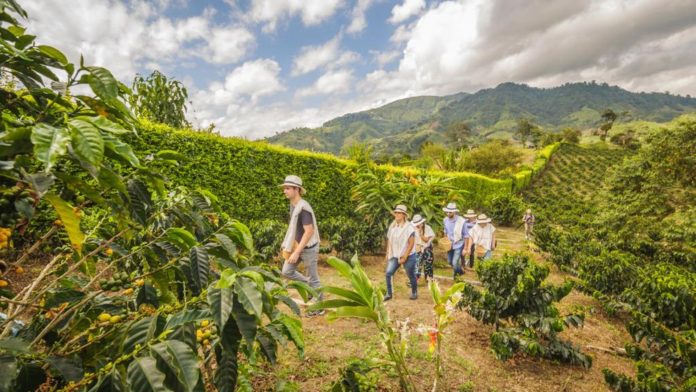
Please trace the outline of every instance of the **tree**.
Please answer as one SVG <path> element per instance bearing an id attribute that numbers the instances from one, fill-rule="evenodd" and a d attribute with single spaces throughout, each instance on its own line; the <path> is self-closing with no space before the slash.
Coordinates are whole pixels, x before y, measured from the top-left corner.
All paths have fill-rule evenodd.
<path id="1" fill-rule="evenodd" d="M 186 104 L 188 97 L 188 92 L 184 85 L 180 82 L 173 79 L 169 79 L 164 75 L 158 71 L 154 71 L 149 77 L 145 78 L 140 75 L 136 75 L 133 82 L 132 89 L 132 93 L 129 99 L 129 103 L 135 114 L 153 121 L 169 125 L 177 128 L 190 127 L 190 123 L 186 119 L 185 114 L 187 110 Z"/>
<path id="2" fill-rule="evenodd" d="M 599 127 L 598 134 L 603 142 L 604 142 L 609 131 L 613 126 L 614 121 L 617 119 L 618 116 L 612 109 L 608 108 L 604 110 L 600 118 L 605 122 Z"/>
<path id="3" fill-rule="evenodd" d="M 580 130 L 574 128 L 566 127 L 561 132 L 562 136 L 562 140 L 568 143 L 572 143 L 575 144 L 579 143 L 581 134 Z"/>
<path id="4" fill-rule="evenodd" d="M 455 149 L 461 148 L 465 143 L 468 137 L 471 136 L 471 129 L 469 125 L 465 122 L 456 122 L 451 124 L 447 127 L 445 131 L 445 135 L 450 143 L 451 142 Z"/>
<path id="5" fill-rule="evenodd" d="M 511 171 L 517 167 L 521 162 L 522 158 L 522 154 L 519 148 L 512 146 L 508 140 L 491 140 L 491 141 L 469 151 L 462 151 L 459 160 L 459 170 L 469 171 L 492 176 L 498 176 Z"/>
<path id="6" fill-rule="evenodd" d="M 531 123 L 529 119 L 525 118 L 519 118 L 518 121 L 517 127 L 515 132 L 518 136 L 523 146 L 525 146 L 527 141 L 532 134 L 534 128 L 536 127 Z"/>

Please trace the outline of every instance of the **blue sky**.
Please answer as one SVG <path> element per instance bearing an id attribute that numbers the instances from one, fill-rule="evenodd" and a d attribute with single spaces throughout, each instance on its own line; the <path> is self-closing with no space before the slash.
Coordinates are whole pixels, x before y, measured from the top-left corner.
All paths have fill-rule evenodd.
<path id="1" fill-rule="evenodd" d="M 338 115 L 370 108 L 398 99 L 416 95 L 445 95 L 463 91 L 472 92 L 511 80 L 545 88 L 568 82 L 595 80 L 619 85 L 632 91 L 660 91 L 696 95 L 696 8 L 691 0 L 596 0 L 592 1 L 494 0 L 324 0 L 318 1 L 286 0 L 22 0 L 29 14 L 28 27 L 40 40 L 61 49 L 75 62 L 82 53 L 89 64 L 108 66 L 119 79 L 129 84 L 136 73 L 147 74 L 157 69 L 187 85 L 192 103 L 188 119 L 201 128 L 213 122 L 222 134 L 258 139 L 293 127 L 316 126 Z"/>

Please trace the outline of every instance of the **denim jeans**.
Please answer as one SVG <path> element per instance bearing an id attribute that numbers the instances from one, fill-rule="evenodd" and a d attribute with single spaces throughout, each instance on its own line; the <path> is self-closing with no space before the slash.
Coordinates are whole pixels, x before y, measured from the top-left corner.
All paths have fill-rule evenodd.
<path id="1" fill-rule="evenodd" d="M 321 286 L 318 274 L 318 269 L 317 265 L 318 257 L 318 246 L 308 249 L 305 248 L 301 253 L 297 263 L 293 264 L 286 262 L 283 264 L 282 271 L 282 275 L 289 279 L 304 282 L 317 291 Z M 300 261 L 304 263 L 306 268 L 305 272 L 309 274 L 309 278 L 297 271 L 297 267 Z M 322 293 L 319 292 L 318 300 L 322 300 Z"/>
<path id="2" fill-rule="evenodd" d="M 415 253 L 408 257 L 404 265 L 406 271 L 411 285 L 411 289 L 413 294 L 417 294 L 416 268 L 417 258 Z M 388 260 L 386 270 L 386 274 L 387 296 L 392 296 L 392 278 L 400 266 L 399 259 L 395 257 Z"/>
<path id="3" fill-rule="evenodd" d="M 485 260 L 489 260 L 492 256 L 492 252 L 491 250 L 487 250 L 483 256 L 479 258 L 483 261 Z"/>
<path id="4" fill-rule="evenodd" d="M 462 248 L 455 248 L 449 250 L 447 254 L 448 261 L 449 265 L 453 267 L 454 278 L 458 275 L 463 275 L 464 273 L 462 266 Z"/>

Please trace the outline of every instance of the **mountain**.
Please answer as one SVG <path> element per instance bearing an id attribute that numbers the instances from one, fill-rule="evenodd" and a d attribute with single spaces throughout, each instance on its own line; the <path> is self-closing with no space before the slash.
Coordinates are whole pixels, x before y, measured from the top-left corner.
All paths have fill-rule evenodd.
<path id="1" fill-rule="evenodd" d="M 555 88 L 535 88 L 524 84 L 504 83 L 494 88 L 484 89 L 472 94 L 462 93 L 442 97 L 432 96 L 420 96 L 399 100 L 377 108 L 361 112 L 348 114 L 328 121 L 318 128 L 299 128 L 278 134 L 267 139 L 271 143 L 284 145 L 292 148 L 337 153 L 345 152 L 345 148 L 357 142 L 366 142 L 373 146 L 376 153 L 414 153 L 425 141 L 446 142 L 444 131 L 450 124 L 464 122 L 471 127 L 473 140 L 479 141 L 489 138 L 511 138 L 519 118 L 525 117 L 545 129 L 553 131 L 568 127 L 583 129 L 594 128 L 601 124 L 601 113 L 608 108 L 619 114 L 618 122 L 638 120 L 664 122 L 686 112 L 696 111 L 696 98 L 671 95 L 667 93 L 635 93 L 607 84 L 585 83 L 569 83 Z"/>

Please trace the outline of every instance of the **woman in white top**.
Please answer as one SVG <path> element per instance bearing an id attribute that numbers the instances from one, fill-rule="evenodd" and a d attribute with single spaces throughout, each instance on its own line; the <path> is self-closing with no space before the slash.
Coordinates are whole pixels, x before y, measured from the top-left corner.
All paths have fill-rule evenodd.
<path id="1" fill-rule="evenodd" d="M 435 236 L 435 234 L 431 226 L 427 225 L 424 218 L 417 214 L 413 216 L 412 224 L 414 225 L 416 233 L 415 240 L 417 259 L 417 267 L 416 278 L 419 279 L 422 272 L 426 279 L 428 281 L 433 278 L 433 251 L 432 242 Z"/>
<path id="2" fill-rule="evenodd" d="M 470 235 L 464 250 L 468 254 L 471 250 L 472 245 L 475 246 L 476 255 L 483 260 L 487 260 L 491 258 L 492 251 L 495 250 L 495 234 L 496 228 L 490 223 L 491 219 L 484 214 L 480 214 L 477 219 L 476 224 L 469 233 Z"/>
<path id="3" fill-rule="evenodd" d="M 391 224 L 387 234 L 388 238 L 386 259 L 387 263 L 386 272 L 386 278 L 387 292 L 384 297 L 384 301 L 389 301 L 392 297 L 392 277 L 403 263 L 410 281 L 412 293 L 409 298 L 413 300 L 417 299 L 416 263 L 415 240 L 415 230 L 412 224 L 408 220 L 408 215 L 406 206 L 402 205 L 397 205 L 392 212 L 395 219 Z"/>

